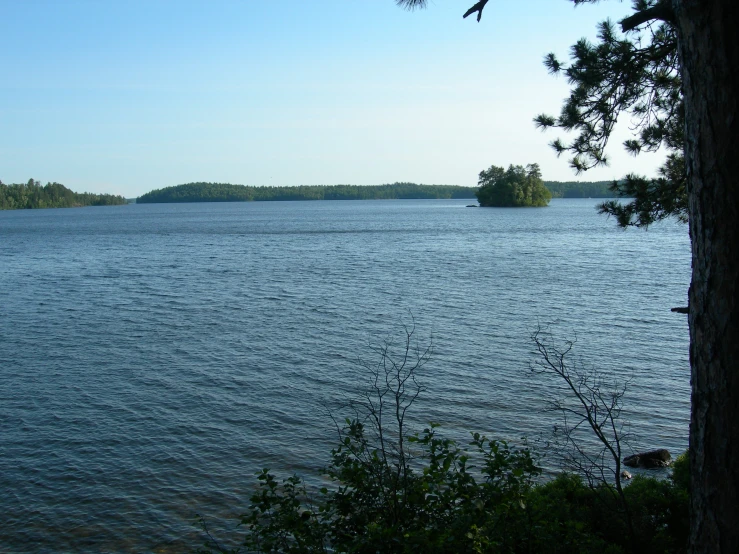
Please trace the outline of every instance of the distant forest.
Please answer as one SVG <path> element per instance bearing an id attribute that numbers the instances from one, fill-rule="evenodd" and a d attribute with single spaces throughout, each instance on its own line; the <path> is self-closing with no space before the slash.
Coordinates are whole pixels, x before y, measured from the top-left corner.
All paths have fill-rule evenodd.
<path id="1" fill-rule="evenodd" d="M 373 186 L 342 185 L 322 186 L 304 186 L 260 187 L 219 183 L 198 182 L 168 187 L 151 191 L 139 197 L 137 203 L 233 202 L 246 201 L 328 200 L 424 199 L 474 199 L 477 188 L 451 185 L 424 185 L 412 183 L 398 183 Z M 615 194 L 609 190 L 610 180 L 601 182 L 544 182 L 545 186 L 551 191 L 554 198 L 611 198 Z"/>
<path id="2" fill-rule="evenodd" d="M 615 182 L 611 181 L 585 182 L 559 182 L 545 181 L 544 184 L 550 190 L 553 198 L 613 198 L 618 195 L 609 187 Z"/>
<path id="3" fill-rule="evenodd" d="M 261 187 L 215 183 L 207 183 L 199 182 L 164 188 L 147 193 L 137 199 L 137 203 L 186 202 L 272 201 L 301 200 L 358 200 L 381 199 L 409 199 L 474 198 L 474 189 L 469 187 L 442 185 L 420 185 L 412 183 L 398 183 L 376 186 L 335 185 L 329 186 L 307 186 Z"/>
<path id="4" fill-rule="evenodd" d="M 26 184 L 4 184 L 0 180 L 0 209 L 6 210 L 15 209 L 56 208 L 90 206 L 119 205 L 127 203 L 125 197 L 106 194 L 77 193 L 56 182 L 42 186 L 40 182 L 30 179 Z"/>

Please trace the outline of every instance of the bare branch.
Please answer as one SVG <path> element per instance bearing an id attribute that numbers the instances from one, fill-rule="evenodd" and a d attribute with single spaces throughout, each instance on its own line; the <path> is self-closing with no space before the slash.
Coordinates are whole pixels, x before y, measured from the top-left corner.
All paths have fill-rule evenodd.
<path id="1" fill-rule="evenodd" d="M 531 337 L 541 358 L 532 365 L 532 371 L 539 373 L 552 373 L 561 379 L 569 393 L 568 400 L 556 399 L 549 402 L 550 407 L 561 414 L 563 427 L 555 426 L 555 445 L 559 444 L 559 452 L 566 466 L 584 476 L 591 487 L 603 486 L 619 499 L 633 541 L 635 537 L 631 515 L 621 482 L 622 445 L 627 438 L 621 418 L 622 402 L 629 380 L 609 386 L 600 372 L 592 367 L 584 367 L 575 360 L 571 361 L 567 358 L 574 346 L 574 341 L 565 341 L 562 347 L 555 344 L 550 333 L 539 326 Z M 601 446 L 594 450 L 582 434 L 587 429 Z"/>
<path id="2" fill-rule="evenodd" d="M 482 12 L 488 1 L 489 0 L 481 0 L 478 2 L 468 10 L 467 10 L 463 16 L 463 18 L 467 18 L 470 15 L 477 12 L 477 19 L 478 23 L 481 20 Z"/>

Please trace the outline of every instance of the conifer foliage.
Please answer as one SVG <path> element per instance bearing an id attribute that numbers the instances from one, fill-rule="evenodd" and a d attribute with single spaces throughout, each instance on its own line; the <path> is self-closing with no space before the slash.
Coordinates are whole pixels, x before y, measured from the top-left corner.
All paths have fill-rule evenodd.
<path id="1" fill-rule="evenodd" d="M 558 128 L 576 136 L 571 140 L 556 139 L 550 143 L 557 155 L 569 154 L 571 167 L 578 173 L 609 163 L 605 150 L 617 122 L 627 120 L 634 133 L 634 138 L 624 141 L 624 148 L 633 155 L 665 148 L 669 154 L 656 179 L 630 173 L 609 186 L 615 196 L 630 198 L 629 202 L 607 201 L 600 205 L 600 212 L 614 216 L 620 226 L 646 226 L 671 216 L 687 222 L 686 174 L 683 153 L 684 114 L 678 54 L 677 36 L 670 9 L 665 0 L 634 0 L 633 5 L 634 14 L 621 21 L 622 33 L 611 20 L 599 24 L 597 43 L 582 39 L 571 47 L 569 63 L 563 62 L 552 53 L 545 56 L 544 64 L 551 74 L 564 74 L 571 86 L 570 96 L 564 101 L 559 117 L 541 113 L 533 119 L 540 129 Z M 397 0 L 398 5 L 410 9 L 425 8 L 428 0 Z M 488 0 L 481 0 L 471 7 L 463 17 L 476 13 L 479 22 Z M 592 3 L 598 0 L 573 0 L 574 4 Z"/>
<path id="2" fill-rule="evenodd" d="M 599 24 L 597 44 L 581 38 L 571 49 L 569 64 L 562 62 L 552 52 L 545 57 L 544 63 L 551 74 L 564 74 L 571 86 L 571 95 L 564 101 L 559 117 L 543 114 L 534 117 L 535 124 L 543 130 L 554 127 L 577 134 L 569 143 L 557 138 L 550 144 L 557 154 L 569 153 L 571 167 L 578 173 L 609 162 L 605 150 L 618 119 L 628 118 L 635 137 L 624 142 L 625 149 L 634 155 L 666 148 L 669 154 L 657 177 L 652 179 L 630 173 L 621 181 L 612 183 L 611 189 L 616 195 L 633 199 L 629 203 L 605 202 L 600 207 L 600 212 L 614 215 L 621 226 L 645 226 L 672 215 L 687 222 L 686 174 L 683 153 L 684 115 L 676 31 L 672 23 L 664 21 L 650 22 L 643 27 L 631 28 L 628 21 L 624 20 L 621 27 L 629 32 L 622 35 L 611 20 Z M 634 6 L 638 13 L 658 6 L 654 0 L 639 0 Z"/>

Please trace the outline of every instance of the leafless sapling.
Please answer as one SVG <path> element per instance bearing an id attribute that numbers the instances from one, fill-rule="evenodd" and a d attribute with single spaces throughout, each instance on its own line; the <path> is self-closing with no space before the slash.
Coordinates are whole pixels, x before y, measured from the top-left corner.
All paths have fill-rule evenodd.
<path id="1" fill-rule="evenodd" d="M 623 401 L 630 379 L 619 379 L 608 375 L 594 366 L 586 364 L 574 356 L 573 351 L 576 340 L 568 340 L 558 343 L 548 329 L 538 326 L 531 336 L 539 356 L 532 364 L 531 368 L 534 373 L 556 376 L 565 389 L 563 396 L 549 400 L 549 408 L 561 414 L 561 422 L 554 427 L 554 448 L 561 457 L 565 468 L 582 475 L 593 489 L 602 488 L 613 494 L 623 513 L 632 541 L 635 537 L 632 518 L 622 484 L 622 461 L 623 449 L 629 437 L 627 423 L 622 419 Z"/>

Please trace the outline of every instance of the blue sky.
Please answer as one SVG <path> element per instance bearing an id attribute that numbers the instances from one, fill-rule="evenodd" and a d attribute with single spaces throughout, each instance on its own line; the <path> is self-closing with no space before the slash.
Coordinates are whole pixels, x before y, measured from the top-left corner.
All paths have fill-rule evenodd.
<path id="1" fill-rule="evenodd" d="M 227 182 L 252 185 L 351 184 L 368 185 L 404 181 L 432 184 L 476 185 L 478 172 L 492 165 L 539 163 L 548 180 L 595 180 L 616 178 L 633 171 L 653 176 L 661 155 L 628 156 L 619 144 L 629 133 L 626 123 L 610 147 L 611 165 L 575 177 L 564 158 L 558 159 L 547 145 L 558 133 L 536 131 L 531 119 L 540 112 L 557 113 L 568 89 L 565 80 L 548 75 L 540 60 L 550 50 L 565 58 L 570 45 L 583 36 L 594 37 L 596 23 L 608 17 L 616 20 L 629 13 L 629 4 L 612 1 L 575 8 L 568 0 L 491 1 L 480 23 L 460 17 L 474 0 L 433 0 L 427 10 L 407 13 L 390 0 L 177 0 L 0 0 L 0 178 L 3 182 L 58 181 L 77 191 L 108 192 L 133 197 L 155 188 L 195 181 Z"/>

